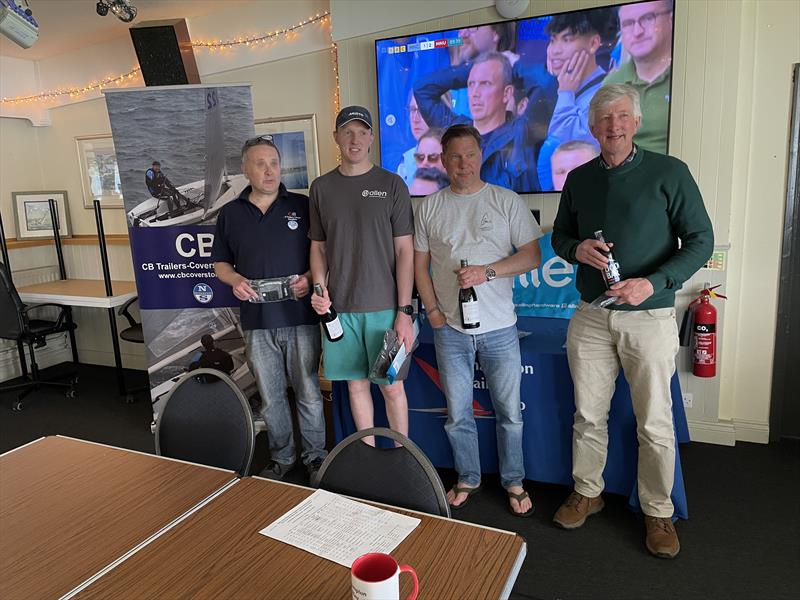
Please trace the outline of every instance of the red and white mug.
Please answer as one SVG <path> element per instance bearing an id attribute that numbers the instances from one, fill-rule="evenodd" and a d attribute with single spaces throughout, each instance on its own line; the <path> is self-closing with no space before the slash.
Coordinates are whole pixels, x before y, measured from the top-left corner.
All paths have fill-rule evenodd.
<path id="1" fill-rule="evenodd" d="M 399 565 L 395 559 L 390 555 L 382 553 L 368 553 L 360 557 L 353 562 L 351 569 L 352 593 L 352 600 L 399 600 L 399 578 L 401 571 L 410 574 L 414 584 L 413 590 L 406 600 L 416 600 L 419 588 L 417 575 L 413 567 L 406 565 Z"/>

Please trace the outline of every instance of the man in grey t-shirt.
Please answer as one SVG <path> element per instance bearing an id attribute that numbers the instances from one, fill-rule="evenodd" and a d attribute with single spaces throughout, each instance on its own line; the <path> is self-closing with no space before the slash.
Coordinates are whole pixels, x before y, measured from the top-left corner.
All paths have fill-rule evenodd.
<path id="1" fill-rule="evenodd" d="M 513 277 L 537 267 L 542 259 L 538 239 L 543 234 L 521 198 L 512 191 L 483 182 L 480 178 L 481 161 L 480 134 L 472 126 L 456 125 L 448 129 L 442 138 L 443 158 L 451 183 L 449 187 L 427 197 L 417 209 L 415 221 L 415 274 L 416 286 L 433 328 L 438 368 L 448 405 L 448 417 L 445 428 L 452 447 L 459 482 L 446 494 L 453 509 L 461 508 L 480 487 L 481 477 L 477 431 L 472 406 L 474 363 L 477 356 L 486 378 L 495 412 L 501 483 L 509 496 L 509 510 L 514 516 L 526 517 L 533 513 L 533 504 L 523 486 L 522 421 L 520 399 L 521 361 L 512 290 Z M 474 288 L 478 299 L 479 327 L 467 329 L 463 326 L 458 297 L 459 289 Z M 469 260 L 469 267 L 460 267 L 461 259 Z"/>
<path id="2" fill-rule="evenodd" d="M 366 108 L 351 106 L 341 110 L 337 118 L 334 136 L 342 157 L 340 166 L 315 180 L 310 188 L 310 208 L 311 270 L 313 283 L 323 286 L 324 296 L 312 296 L 312 307 L 322 316 L 334 302 L 344 333 L 343 338 L 335 342 L 323 340 L 325 376 L 330 380 L 347 380 L 351 408 L 356 427 L 360 430 L 373 427 L 373 407 L 368 374 L 381 348 L 385 331 L 393 328 L 409 350 L 413 341 L 411 296 L 413 285 L 413 218 L 408 191 L 401 177 L 372 164 L 367 153 L 373 140 L 371 118 Z M 408 411 L 403 382 L 389 383 L 377 380 L 385 399 L 387 416 L 392 429 L 408 436 Z"/>

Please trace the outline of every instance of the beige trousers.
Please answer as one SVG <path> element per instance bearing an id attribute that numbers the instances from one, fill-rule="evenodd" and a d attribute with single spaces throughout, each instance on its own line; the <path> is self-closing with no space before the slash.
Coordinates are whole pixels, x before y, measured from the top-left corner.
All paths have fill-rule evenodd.
<path id="1" fill-rule="evenodd" d="M 674 479 L 675 441 L 670 384 L 679 342 L 674 308 L 633 311 L 591 309 L 587 303 L 581 302 L 569 325 L 567 339 L 567 353 L 575 390 L 575 412 L 573 432 L 573 474 L 576 492 L 589 497 L 597 497 L 604 488 L 602 473 L 606 463 L 608 439 L 607 419 L 620 365 L 630 386 L 634 414 L 637 422 L 638 453 L 638 493 L 643 512 L 649 516 L 672 517 L 674 510 L 670 497 Z"/>

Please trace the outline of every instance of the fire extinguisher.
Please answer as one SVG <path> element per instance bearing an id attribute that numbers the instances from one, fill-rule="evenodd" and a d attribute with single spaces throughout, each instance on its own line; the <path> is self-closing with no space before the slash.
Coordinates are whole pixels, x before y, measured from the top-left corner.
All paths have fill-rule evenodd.
<path id="1" fill-rule="evenodd" d="M 726 299 L 726 296 L 713 292 L 718 286 L 706 288 L 700 291 L 700 296 L 689 305 L 692 310 L 692 352 L 693 374 L 699 377 L 714 377 L 716 373 L 716 339 L 717 309 L 710 303 L 710 298 L 719 298 Z"/>

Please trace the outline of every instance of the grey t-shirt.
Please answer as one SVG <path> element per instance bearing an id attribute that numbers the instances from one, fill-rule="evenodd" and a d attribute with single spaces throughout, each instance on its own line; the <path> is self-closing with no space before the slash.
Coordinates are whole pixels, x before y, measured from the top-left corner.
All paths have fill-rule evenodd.
<path id="1" fill-rule="evenodd" d="M 412 209 L 407 187 L 399 176 L 374 165 L 367 173 L 355 176 L 343 176 L 337 168 L 316 179 L 310 187 L 310 240 L 325 242 L 329 272 L 329 292 L 337 312 L 370 312 L 397 308 L 394 238 L 413 234 L 414 228 Z"/>
<path id="2" fill-rule="evenodd" d="M 448 187 L 425 198 L 417 209 L 415 219 L 415 251 L 430 253 L 433 285 L 438 304 L 446 317 L 448 325 L 464 333 L 481 334 L 511 326 L 517 321 L 513 302 L 513 277 L 500 277 L 475 287 L 479 309 L 480 328 L 466 330 L 462 329 L 458 300 L 459 287 L 454 271 L 460 268 L 460 259 L 467 259 L 470 265 L 486 265 L 495 263 L 513 254 L 516 249 L 541 237 L 542 231 L 522 199 L 513 191 L 487 183 L 482 189 L 471 195 L 456 194 Z"/>

